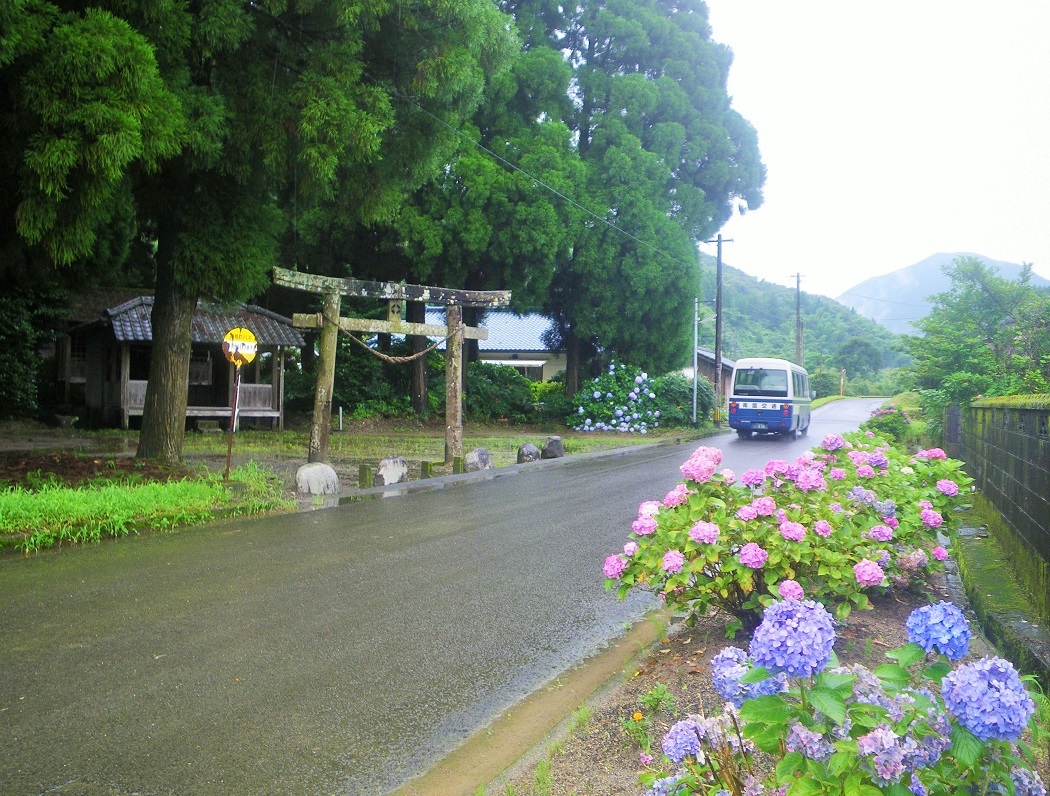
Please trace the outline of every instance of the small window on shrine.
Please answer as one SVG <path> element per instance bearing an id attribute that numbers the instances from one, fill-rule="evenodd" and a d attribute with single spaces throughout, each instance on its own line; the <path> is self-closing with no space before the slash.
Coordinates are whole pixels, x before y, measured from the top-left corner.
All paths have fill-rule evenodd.
<path id="1" fill-rule="evenodd" d="M 78 335 L 72 335 L 70 338 L 69 361 L 69 379 L 70 383 L 84 383 L 86 380 L 87 366 L 87 340 L 84 336 Z"/>

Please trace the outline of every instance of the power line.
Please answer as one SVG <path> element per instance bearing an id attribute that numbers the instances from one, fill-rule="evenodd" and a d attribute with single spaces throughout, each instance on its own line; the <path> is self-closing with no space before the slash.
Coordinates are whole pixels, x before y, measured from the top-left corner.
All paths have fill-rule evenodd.
<path id="1" fill-rule="evenodd" d="M 923 307 L 930 306 L 927 304 L 918 304 L 911 302 L 902 302 L 881 298 L 868 296 L 856 293 L 852 291 L 846 291 L 841 295 L 853 295 L 853 296 L 870 300 L 879 301 L 887 303 L 892 303 L 907 306 Z"/>

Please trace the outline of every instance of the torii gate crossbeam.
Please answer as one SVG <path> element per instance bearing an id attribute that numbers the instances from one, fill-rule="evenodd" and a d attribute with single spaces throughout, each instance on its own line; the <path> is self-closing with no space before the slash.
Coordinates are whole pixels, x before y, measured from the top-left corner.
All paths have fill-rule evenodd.
<path id="1" fill-rule="evenodd" d="M 446 425 L 445 464 L 462 455 L 462 342 L 464 338 L 487 339 L 487 329 L 462 326 L 462 307 L 495 307 L 509 304 L 511 291 L 475 291 L 320 276 L 274 267 L 273 280 L 275 285 L 323 295 L 323 312 L 314 314 L 297 314 L 293 316 L 293 327 L 321 329 L 317 382 L 308 456 L 308 462 L 325 462 L 327 457 L 338 330 L 423 336 L 446 335 Z M 389 301 L 388 321 L 339 317 L 341 296 L 365 297 Z M 400 304 L 404 301 L 414 301 L 446 306 L 446 327 L 406 322 L 400 320 Z"/>

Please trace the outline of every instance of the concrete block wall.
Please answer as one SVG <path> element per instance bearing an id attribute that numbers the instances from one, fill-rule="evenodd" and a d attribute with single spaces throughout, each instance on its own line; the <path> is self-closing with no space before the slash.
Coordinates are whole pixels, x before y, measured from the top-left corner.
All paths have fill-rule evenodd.
<path id="1" fill-rule="evenodd" d="M 1043 617 L 1050 617 L 1050 395 L 981 400 L 948 415 L 945 425 L 948 453 L 966 462 L 966 471 L 974 478 L 977 487 L 1007 521 L 1011 538 L 997 538 L 1009 557 L 1018 577 L 1033 600 L 1037 612 Z"/>

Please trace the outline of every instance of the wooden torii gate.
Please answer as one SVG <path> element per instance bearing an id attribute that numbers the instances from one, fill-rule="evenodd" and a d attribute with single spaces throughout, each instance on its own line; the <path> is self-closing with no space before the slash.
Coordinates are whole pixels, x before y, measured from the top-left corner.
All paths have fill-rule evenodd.
<path id="1" fill-rule="evenodd" d="M 319 314 L 293 314 L 293 327 L 321 329 L 314 408 L 308 454 L 308 462 L 323 462 L 327 459 L 338 330 L 440 337 L 446 337 L 446 415 L 445 464 L 462 455 L 463 437 L 462 414 L 462 342 L 464 338 L 483 340 L 488 338 L 487 329 L 462 326 L 462 307 L 495 307 L 509 304 L 511 291 L 474 291 L 320 276 L 274 267 L 273 280 L 275 285 L 323 295 L 323 310 Z M 388 321 L 340 317 L 341 296 L 373 298 L 388 301 Z M 408 323 L 401 319 L 401 308 L 406 300 L 446 306 L 446 326 Z"/>

